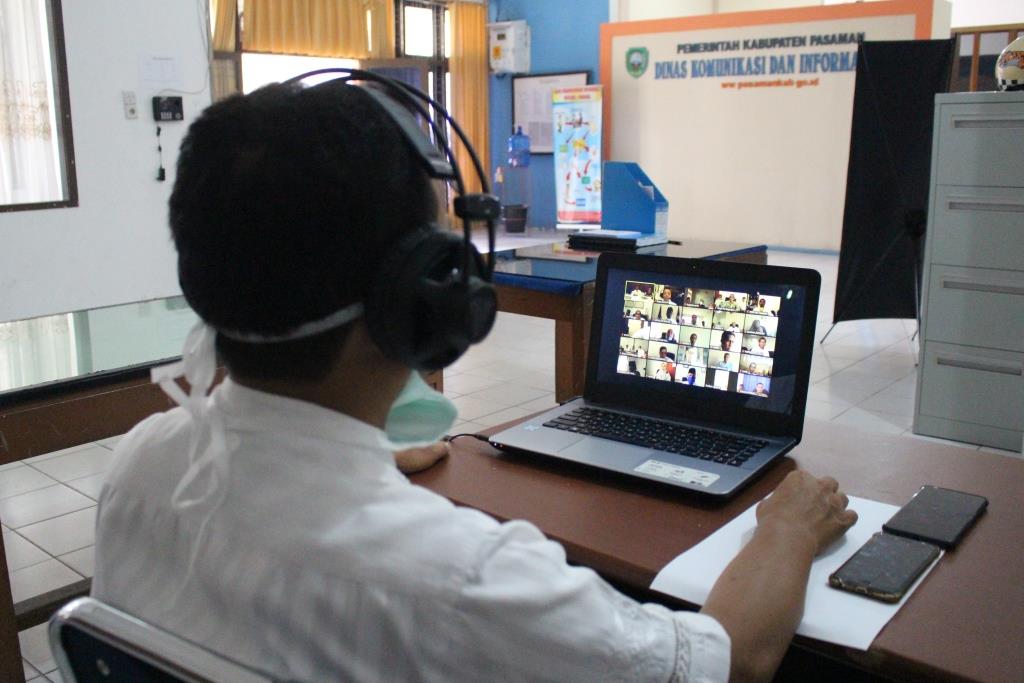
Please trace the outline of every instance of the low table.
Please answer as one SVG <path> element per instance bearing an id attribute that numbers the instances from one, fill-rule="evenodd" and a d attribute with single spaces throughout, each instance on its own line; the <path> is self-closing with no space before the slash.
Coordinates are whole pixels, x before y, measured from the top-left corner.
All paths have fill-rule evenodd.
<path id="1" fill-rule="evenodd" d="M 562 402 L 582 394 L 583 390 L 598 257 L 600 252 L 569 249 L 563 235 L 554 235 L 550 244 L 535 245 L 540 232 L 535 231 L 520 239 L 532 245 L 517 249 L 515 237 L 502 236 L 497 249 L 494 282 L 497 290 L 499 311 L 555 320 L 555 401 Z M 676 244 L 668 244 L 641 249 L 637 253 L 686 258 L 697 258 L 759 264 L 767 263 L 767 246 L 755 244 L 694 240 Z"/>

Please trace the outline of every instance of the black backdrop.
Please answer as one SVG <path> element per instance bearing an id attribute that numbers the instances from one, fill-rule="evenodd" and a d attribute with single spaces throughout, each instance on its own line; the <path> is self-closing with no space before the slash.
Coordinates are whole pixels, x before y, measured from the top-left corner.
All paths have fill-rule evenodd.
<path id="1" fill-rule="evenodd" d="M 915 275 L 919 278 L 929 194 L 934 96 L 947 90 L 954 49 L 954 40 L 862 42 L 858 51 L 847 187 L 833 323 L 866 318 L 916 318 L 917 306 Z"/>

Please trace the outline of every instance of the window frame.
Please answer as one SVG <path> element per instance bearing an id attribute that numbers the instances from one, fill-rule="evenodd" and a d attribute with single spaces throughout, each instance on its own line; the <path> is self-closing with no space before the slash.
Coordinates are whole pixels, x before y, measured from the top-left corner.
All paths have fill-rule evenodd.
<path id="1" fill-rule="evenodd" d="M 414 60 L 425 65 L 427 73 L 433 75 L 434 89 L 432 97 L 443 106 L 447 100 L 446 74 L 450 72 L 449 58 L 445 54 L 445 12 L 450 9 L 449 3 L 442 0 L 394 0 L 395 32 L 395 58 L 401 60 Z M 430 9 L 433 14 L 433 27 L 434 57 L 414 55 L 406 55 L 404 48 L 404 6 Z"/>
<path id="2" fill-rule="evenodd" d="M 70 93 L 67 71 L 67 64 L 61 0 L 44 0 L 46 6 L 50 43 L 51 70 L 54 81 L 51 85 L 54 93 L 55 118 L 57 127 L 59 158 L 61 162 L 60 175 L 65 191 L 66 198 L 60 200 L 14 204 L 0 204 L 0 213 L 78 207 L 79 200 L 71 116 Z"/>
<path id="3" fill-rule="evenodd" d="M 950 79 L 949 92 L 977 92 L 981 73 L 981 63 L 980 46 L 982 34 L 999 33 L 1006 33 L 1010 43 L 1024 32 L 1024 24 L 1006 24 L 998 25 L 953 28 L 951 32 L 951 37 L 955 38 L 954 57 L 954 65 Z M 960 51 L 963 40 L 970 37 L 973 41 L 970 59 L 969 72 L 966 77 L 967 89 L 956 89 L 961 80 L 958 73 L 964 57 Z"/>

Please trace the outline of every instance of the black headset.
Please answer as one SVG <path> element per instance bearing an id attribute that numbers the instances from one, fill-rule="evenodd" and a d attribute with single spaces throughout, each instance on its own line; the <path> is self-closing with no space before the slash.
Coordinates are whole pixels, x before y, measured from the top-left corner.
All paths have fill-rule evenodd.
<path id="1" fill-rule="evenodd" d="M 363 314 L 372 339 L 385 354 L 417 370 L 437 370 L 453 363 L 473 344 L 482 340 L 494 324 L 498 301 L 491 280 L 494 266 L 495 224 L 500 212 L 499 200 L 489 192 L 487 174 L 462 128 L 440 104 L 413 86 L 372 72 L 346 68 L 329 68 L 307 72 L 284 82 L 293 84 L 315 75 L 336 73 L 340 76 L 325 83 L 340 82 L 364 89 L 401 131 L 414 156 L 420 161 L 429 177 L 454 183 L 457 194 L 453 206 L 464 227 L 461 238 L 433 223 L 423 224 L 402 238 L 383 259 L 368 291 Z M 469 153 L 483 192 L 468 195 L 459 167 L 443 128 L 430 112 L 448 124 Z M 472 222 L 485 221 L 488 230 L 489 252 L 486 264 L 471 240 Z M 424 122 L 432 133 L 428 136 L 423 127 Z"/>

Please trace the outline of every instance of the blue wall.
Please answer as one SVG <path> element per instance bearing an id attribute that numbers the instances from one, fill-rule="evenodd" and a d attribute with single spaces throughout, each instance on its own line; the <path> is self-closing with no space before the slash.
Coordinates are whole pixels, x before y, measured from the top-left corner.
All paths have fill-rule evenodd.
<path id="1" fill-rule="evenodd" d="M 608 0 L 500 0 L 489 3 L 490 21 L 526 20 L 531 30 L 531 74 L 590 70 L 592 83 L 599 83 L 599 25 L 609 21 Z M 512 133 L 511 75 L 496 76 L 492 74 L 490 78 L 489 106 L 491 175 L 497 166 L 505 166 L 507 154 L 507 138 Z M 532 205 L 529 218 L 530 226 L 555 226 L 555 189 L 553 173 L 553 154 L 531 156 L 532 182 Z"/>

